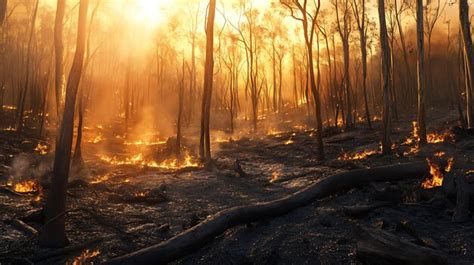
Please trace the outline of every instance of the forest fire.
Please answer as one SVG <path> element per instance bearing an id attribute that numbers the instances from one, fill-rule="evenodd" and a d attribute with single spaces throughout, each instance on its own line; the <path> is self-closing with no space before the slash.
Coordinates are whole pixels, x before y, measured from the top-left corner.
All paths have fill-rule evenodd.
<path id="1" fill-rule="evenodd" d="M 473 11 L 468 0 L 396 0 L 392 1 L 346 0 L 303 1 L 293 0 L 189 0 L 175 1 L 153 0 L 0 0 L 0 243 L 0 264 L 32 263 L 37 264 L 221 264 L 224 259 L 230 263 L 296 263 L 364 264 L 376 261 L 389 264 L 435 263 L 446 264 L 452 261 L 474 265 L 474 252 L 468 249 L 474 244 L 473 199 L 474 116 L 473 105 L 474 74 Z"/>
<path id="2" fill-rule="evenodd" d="M 38 192 L 41 188 L 41 187 L 37 182 L 30 180 L 29 181 L 25 181 L 17 183 L 13 185 L 13 189 L 15 192 L 22 193 L 29 193 Z"/>
<path id="3" fill-rule="evenodd" d="M 369 157 L 380 153 L 380 150 L 364 150 L 363 152 L 357 153 L 349 154 L 351 153 L 343 153 L 340 157 L 339 155 L 338 160 L 344 160 L 342 161 L 353 160 L 363 160 Z"/>
<path id="4" fill-rule="evenodd" d="M 431 144 L 435 144 L 444 142 L 451 138 L 452 138 L 452 134 L 448 131 L 445 132 L 440 134 L 441 133 L 432 132 L 434 133 L 429 133 L 426 135 L 427 139 L 427 143 Z M 412 132 L 411 136 L 406 139 L 403 144 L 407 145 L 416 144 L 419 142 L 420 138 L 419 136 L 418 125 L 417 121 L 413 121 L 412 124 Z"/>
<path id="5" fill-rule="evenodd" d="M 98 250 L 92 251 L 88 249 L 87 249 L 79 256 L 73 259 L 72 265 L 79 265 L 88 264 L 88 261 L 91 259 L 100 255 L 100 251 Z"/>
<path id="6" fill-rule="evenodd" d="M 35 151 L 41 155 L 47 155 L 48 153 L 48 146 L 46 145 L 44 145 L 40 143 L 39 142 L 35 148 Z"/>
<path id="7" fill-rule="evenodd" d="M 120 159 L 116 157 L 111 157 L 104 155 L 99 156 L 101 160 L 113 165 L 121 166 L 126 165 L 144 167 L 152 168 L 169 169 L 177 169 L 189 167 L 199 167 L 200 165 L 199 163 L 194 161 L 193 157 L 188 154 L 190 153 L 185 153 L 182 159 L 174 158 L 165 160 L 160 162 L 150 159 L 145 158 L 143 154 L 140 153 L 132 157 L 127 157 L 123 159 Z"/>

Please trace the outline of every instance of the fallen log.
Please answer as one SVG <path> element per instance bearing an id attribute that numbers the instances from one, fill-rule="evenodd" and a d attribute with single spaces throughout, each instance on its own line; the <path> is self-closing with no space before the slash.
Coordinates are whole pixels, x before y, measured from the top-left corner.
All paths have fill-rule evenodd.
<path id="1" fill-rule="evenodd" d="M 183 232 L 164 242 L 109 260 L 104 264 L 166 264 L 204 246 L 208 242 L 228 229 L 241 224 L 246 224 L 268 218 L 280 216 L 300 207 L 305 206 L 315 201 L 346 189 L 354 187 L 361 184 L 378 181 L 394 181 L 415 178 L 421 178 L 428 172 L 429 168 L 425 161 L 412 163 L 393 165 L 368 169 L 354 170 L 334 175 L 326 178 L 296 193 L 286 197 L 272 201 L 267 202 L 235 207 L 219 212 L 197 225 Z"/>
<path id="2" fill-rule="evenodd" d="M 358 232 L 357 251 L 357 258 L 369 264 L 398 264 L 396 265 L 403 264 L 430 264 L 435 265 L 448 264 L 452 264 L 445 253 L 411 243 L 383 230 L 364 229 L 360 228 Z"/>

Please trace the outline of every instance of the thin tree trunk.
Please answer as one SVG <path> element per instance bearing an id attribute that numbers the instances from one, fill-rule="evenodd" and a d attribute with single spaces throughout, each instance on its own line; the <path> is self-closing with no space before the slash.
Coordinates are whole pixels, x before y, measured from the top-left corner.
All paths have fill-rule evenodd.
<path id="1" fill-rule="evenodd" d="M 37 14 L 38 12 L 39 0 L 36 0 L 30 29 L 30 33 L 28 42 L 26 60 L 26 71 L 25 82 L 24 87 L 20 96 L 20 99 L 18 107 L 18 111 L 16 129 L 19 132 L 21 132 L 23 128 L 23 124 L 24 110 L 26 102 L 26 98 L 30 84 L 30 77 L 32 68 L 31 58 L 33 39 L 35 30 Z"/>
<path id="2" fill-rule="evenodd" d="M 82 73 L 85 49 L 86 26 L 89 0 L 80 0 L 76 50 L 67 85 L 65 106 L 63 118 L 55 152 L 52 182 L 44 210 L 45 218 L 45 225 L 40 233 L 40 241 L 42 245 L 50 247 L 63 247 L 69 243 L 65 232 L 65 218 L 67 189 L 73 136 L 75 104 L 78 89 Z"/>
<path id="3" fill-rule="evenodd" d="M 207 20 L 206 33 L 206 59 L 205 63 L 204 84 L 204 88 L 202 108 L 201 126 L 200 145 L 200 157 L 203 162 L 210 163 L 212 158 L 211 159 L 210 138 L 210 112 L 212 95 L 213 83 L 213 74 L 214 60 L 213 56 L 214 48 L 214 25 L 216 6 L 216 0 L 210 0 Z"/>
<path id="4" fill-rule="evenodd" d="M 466 74 L 466 80 L 470 80 L 469 86 L 466 86 L 466 105 L 467 121 L 467 125 L 470 129 L 474 126 L 474 122 L 472 100 L 472 82 L 474 75 L 474 53 L 471 34 L 469 15 L 469 6 L 467 0 L 460 0 L 459 5 L 459 11 L 461 31 L 462 32 L 464 48 L 464 52 L 466 60 L 467 69 Z"/>
<path id="5" fill-rule="evenodd" d="M 63 22 L 65 13 L 65 4 L 66 0 L 58 0 L 57 5 L 55 22 L 54 35 L 55 57 L 55 96 L 56 102 L 57 120 L 57 124 L 60 124 L 61 120 L 61 101 L 63 86 L 64 67 L 63 64 L 63 52 L 64 48 L 63 39 L 63 30 L 64 26 Z"/>
<path id="6" fill-rule="evenodd" d="M 424 18 L 423 9 L 423 0 L 417 0 L 416 4 L 417 12 L 417 39 L 418 55 L 418 59 L 417 63 L 418 67 L 417 77 L 418 81 L 418 126 L 419 140 L 420 144 L 425 144 L 427 143 L 425 115 L 425 89 L 426 91 L 425 82 L 425 75 L 424 52 L 424 32 L 423 22 Z"/>
<path id="7" fill-rule="evenodd" d="M 390 102 L 390 82 L 391 78 L 390 76 L 391 72 L 390 57 L 390 48 L 389 46 L 387 30 L 385 14 L 385 7 L 384 0 L 378 0 L 378 10 L 380 25 L 380 37 L 382 56 L 383 87 L 383 127 L 382 150 L 383 154 L 391 154 L 391 141 L 390 137 L 391 131 Z"/>

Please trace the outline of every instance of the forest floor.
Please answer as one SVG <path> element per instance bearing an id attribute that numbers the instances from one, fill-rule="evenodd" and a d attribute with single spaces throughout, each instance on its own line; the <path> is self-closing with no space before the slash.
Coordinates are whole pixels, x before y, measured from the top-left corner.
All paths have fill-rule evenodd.
<path id="1" fill-rule="evenodd" d="M 230 207 L 277 199 L 293 193 L 328 176 L 349 170 L 416 161 L 454 159 L 454 170 L 465 172 L 469 182 L 474 182 L 474 137 L 452 129 L 457 123 L 455 116 L 445 112 L 430 110 L 428 131 L 434 133 L 432 143 L 419 149 L 407 140 L 412 134 L 411 120 L 415 117 L 405 117 L 394 126 L 394 156 L 382 156 L 379 152 L 380 122 L 374 122 L 375 130 L 367 130 L 365 124 L 358 124 L 356 128 L 347 132 L 331 129 L 324 131 L 326 159 L 323 163 L 315 160 L 315 142 L 314 131 L 300 126 L 275 129 L 259 137 L 242 137 L 238 139 L 220 138 L 214 147 L 215 169 L 206 171 L 190 158 L 179 161 L 167 160 L 173 142 L 158 139 L 128 143 L 114 132 L 114 127 L 102 126 L 87 130 L 84 147 L 84 166 L 73 167 L 68 192 L 67 232 L 72 247 L 63 252 L 39 247 L 32 232 L 19 223 L 23 222 L 37 230 L 41 228 L 41 216 L 39 211 L 43 202 L 38 186 L 33 187 L 31 193 L 11 192 L 15 184 L 34 179 L 47 191 L 52 161 L 51 148 L 41 139 L 7 130 L 0 131 L 0 218 L 0 264 L 60 264 L 85 261 L 101 262 L 166 240 L 195 225 L 210 215 Z M 474 226 L 471 216 L 468 222 L 458 223 L 451 221 L 457 199 L 442 194 L 442 188 L 422 189 L 420 179 L 391 183 L 373 183 L 342 191 L 338 194 L 293 211 L 283 216 L 230 229 L 202 248 L 172 263 L 175 264 L 352 264 L 365 263 L 357 254 L 357 227 L 382 229 L 408 241 L 441 251 L 455 260 L 474 262 Z M 345 206 L 368 205 L 387 200 L 392 203 L 356 216 L 346 210 Z M 246 174 L 240 175 L 234 171 L 236 160 Z M 90 242 L 99 238 L 101 242 Z M 187 150 L 194 150 L 190 144 Z"/>

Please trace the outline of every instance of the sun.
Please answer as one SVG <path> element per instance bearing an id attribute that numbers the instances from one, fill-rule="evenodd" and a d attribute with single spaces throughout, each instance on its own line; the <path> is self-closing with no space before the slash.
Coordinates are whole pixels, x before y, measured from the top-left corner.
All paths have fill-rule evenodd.
<path id="1" fill-rule="evenodd" d="M 155 27 L 160 25 L 166 21 L 167 15 L 165 9 L 166 8 L 165 1 L 153 0 L 132 0 L 136 14 L 135 15 L 135 19 L 139 22 L 151 27 Z"/>

